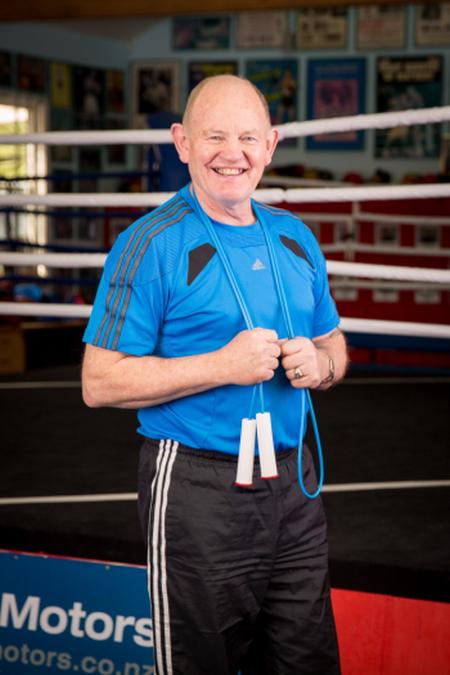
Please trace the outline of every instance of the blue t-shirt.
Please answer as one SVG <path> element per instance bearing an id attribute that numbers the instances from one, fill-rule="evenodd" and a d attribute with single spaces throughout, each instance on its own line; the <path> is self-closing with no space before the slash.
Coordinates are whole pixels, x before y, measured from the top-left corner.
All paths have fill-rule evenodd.
<path id="1" fill-rule="evenodd" d="M 84 338 L 85 342 L 137 356 L 154 355 L 166 358 L 205 353 L 221 348 L 246 327 L 241 311 L 219 257 L 200 218 L 187 186 L 166 204 L 140 219 L 121 234 L 108 257 Z M 338 325 L 339 318 L 329 291 L 324 258 L 312 232 L 293 213 L 253 202 L 254 212 L 270 229 L 296 335 L 312 338 L 325 334 Z M 138 410 L 139 433 L 152 438 L 171 438 L 195 448 L 209 449 L 238 454 L 241 419 L 249 416 L 253 387 L 228 385 L 151 407 Z M 287 336 L 264 236 L 259 222 L 247 227 L 212 223 L 228 256 L 254 325 L 275 330 L 280 338 Z M 265 410 L 270 411 L 276 450 L 286 449 L 297 445 L 300 420 L 300 392 L 292 387 L 280 365 L 272 380 L 264 384 Z"/>

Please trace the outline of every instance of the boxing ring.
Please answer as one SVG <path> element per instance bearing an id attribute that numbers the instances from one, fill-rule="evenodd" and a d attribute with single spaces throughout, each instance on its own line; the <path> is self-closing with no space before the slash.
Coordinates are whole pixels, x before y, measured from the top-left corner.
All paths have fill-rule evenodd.
<path id="1" fill-rule="evenodd" d="M 444 673 L 441 647 L 448 637 L 448 613 L 436 615 L 450 599 L 450 522 L 448 504 L 450 480 L 448 400 L 450 391 L 450 371 L 385 373 L 352 369 L 344 382 L 326 393 L 312 392 L 325 452 L 325 481 L 323 499 L 329 522 L 331 579 L 337 605 L 338 625 L 346 610 L 376 617 L 373 607 L 387 596 L 426 603 L 436 623 L 438 661 L 434 673 Z M 136 473 L 138 446 L 134 411 L 86 408 L 81 401 L 79 365 L 0 376 L 0 391 L 4 423 L 2 427 L 3 469 L 0 475 L 0 523 L 1 548 L 141 565 L 146 561 L 136 510 Z M 388 186 L 276 188 L 256 190 L 256 199 L 302 212 L 302 205 L 376 202 L 382 200 L 450 200 L 450 184 Z M 450 268 L 360 263 L 326 257 L 330 279 L 346 278 L 369 286 L 377 281 L 434 287 L 450 292 Z M 150 208 L 165 202 L 172 194 L 97 194 L 0 195 L 0 208 L 26 208 L 31 206 L 43 212 L 53 208 Z M 279 128 L 283 138 L 351 129 L 385 128 L 399 124 L 426 124 L 450 120 L 450 106 L 441 108 L 289 124 Z M 342 329 L 349 334 L 423 339 L 435 348 L 449 351 L 450 323 L 431 323 L 342 316 Z M 144 144 L 169 142 L 167 131 L 62 132 L 0 137 L 2 143 L 89 144 L 127 143 Z M 105 253 L 20 252 L 0 251 L 0 267 L 99 269 L 104 265 Z M 90 315 L 91 306 L 59 303 L 35 303 L 0 302 L 0 316 L 40 316 L 84 320 Z M 359 675 L 357 663 L 351 662 L 349 633 L 342 633 L 343 650 L 349 659 L 344 673 Z M 373 605 L 353 604 L 352 595 L 339 596 L 340 591 L 371 595 Z M 417 668 L 395 672 L 420 674 L 423 652 L 416 656 Z M 364 673 L 395 673 L 389 669 L 374 668 Z M 400 611 L 414 613 L 418 605 L 404 605 Z M 367 624 L 376 635 L 375 619 Z M 402 631 L 394 621 L 389 629 Z M 411 648 L 405 636 L 405 649 Z"/>

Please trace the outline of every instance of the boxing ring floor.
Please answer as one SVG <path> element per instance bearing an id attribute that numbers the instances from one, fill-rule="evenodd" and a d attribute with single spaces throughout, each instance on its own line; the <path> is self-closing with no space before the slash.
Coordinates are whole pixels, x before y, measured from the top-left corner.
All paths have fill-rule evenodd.
<path id="1" fill-rule="evenodd" d="M 440 601 L 450 601 L 450 527 L 449 486 L 404 487 L 404 481 L 440 481 L 450 479 L 449 437 L 450 433 L 450 377 L 406 376 L 351 372 L 343 384 L 327 392 L 313 394 L 325 455 L 325 486 L 341 486 L 338 491 L 325 490 L 322 496 L 329 521 L 331 579 L 333 587 Z M 0 375 L 1 424 L 0 521 L 0 548 L 145 565 L 145 552 L 138 521 L 136 502 L 125 493 L 135 493 L 139 437 L 135 432 L 136 424 L 134 411 L 106 409 L 88 409 L 81 400 L 78 366 L 66 366 L 58 368 L 37 370 L 18 375 Z M 6 498 L 99 494 L 99 502 L 4 504 Z M 355 484 L 382 482 L 378 489 L 355 490 Z M 104 501 L 101 494 L 126 494 L 122 501 Z M 400 480 L 403 487 L 388 484 Z"/>

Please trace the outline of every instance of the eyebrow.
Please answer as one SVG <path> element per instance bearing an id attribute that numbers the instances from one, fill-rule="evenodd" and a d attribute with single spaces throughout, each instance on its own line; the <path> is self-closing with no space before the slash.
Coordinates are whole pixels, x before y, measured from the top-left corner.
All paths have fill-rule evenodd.
<path id="1" fill-rule="evenodd" d="M 209 129 L 203 130 L 202 135 L 206 136 L 210 134 L 216 134 L 225 135 L 228 133 L 225 131 L 220 129 L 216 129 L 213 128 Z M 246 135 L 260 135 L 260 132 L 256 129 L 248 129 L 250 130 L 246 130 L 239 132 L 239 136 Z"/>

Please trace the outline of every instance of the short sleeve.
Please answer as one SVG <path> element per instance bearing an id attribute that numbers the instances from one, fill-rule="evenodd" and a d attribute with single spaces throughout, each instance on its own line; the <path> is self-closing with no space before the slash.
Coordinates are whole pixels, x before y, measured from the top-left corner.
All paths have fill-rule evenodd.
<path id="1" fill-rule="evenodd" d="M 324 335 L 338 326 L 340 320 L 335 303 L 330 292 L 325 259 L 318 246 L 315 258 L 316 266 L 316 275 L 313 290 L 315 305 L 313 324 L 313 337 Z"/>
<path id="2" fill-rule="evenodd" d="M 98 288 L 90 318 L 82 340 L 96 346 L 138 356 L 153 354 L 157 341 L 163 314 L 164 300 L 163 284 L 160 274 L 148 274 L 148 279 L 141 273 L 135 274 L 132 262 L 128 263 L 123 252 L 126 240 L 118 240 L 108 256 L 103 274 Z"/>

